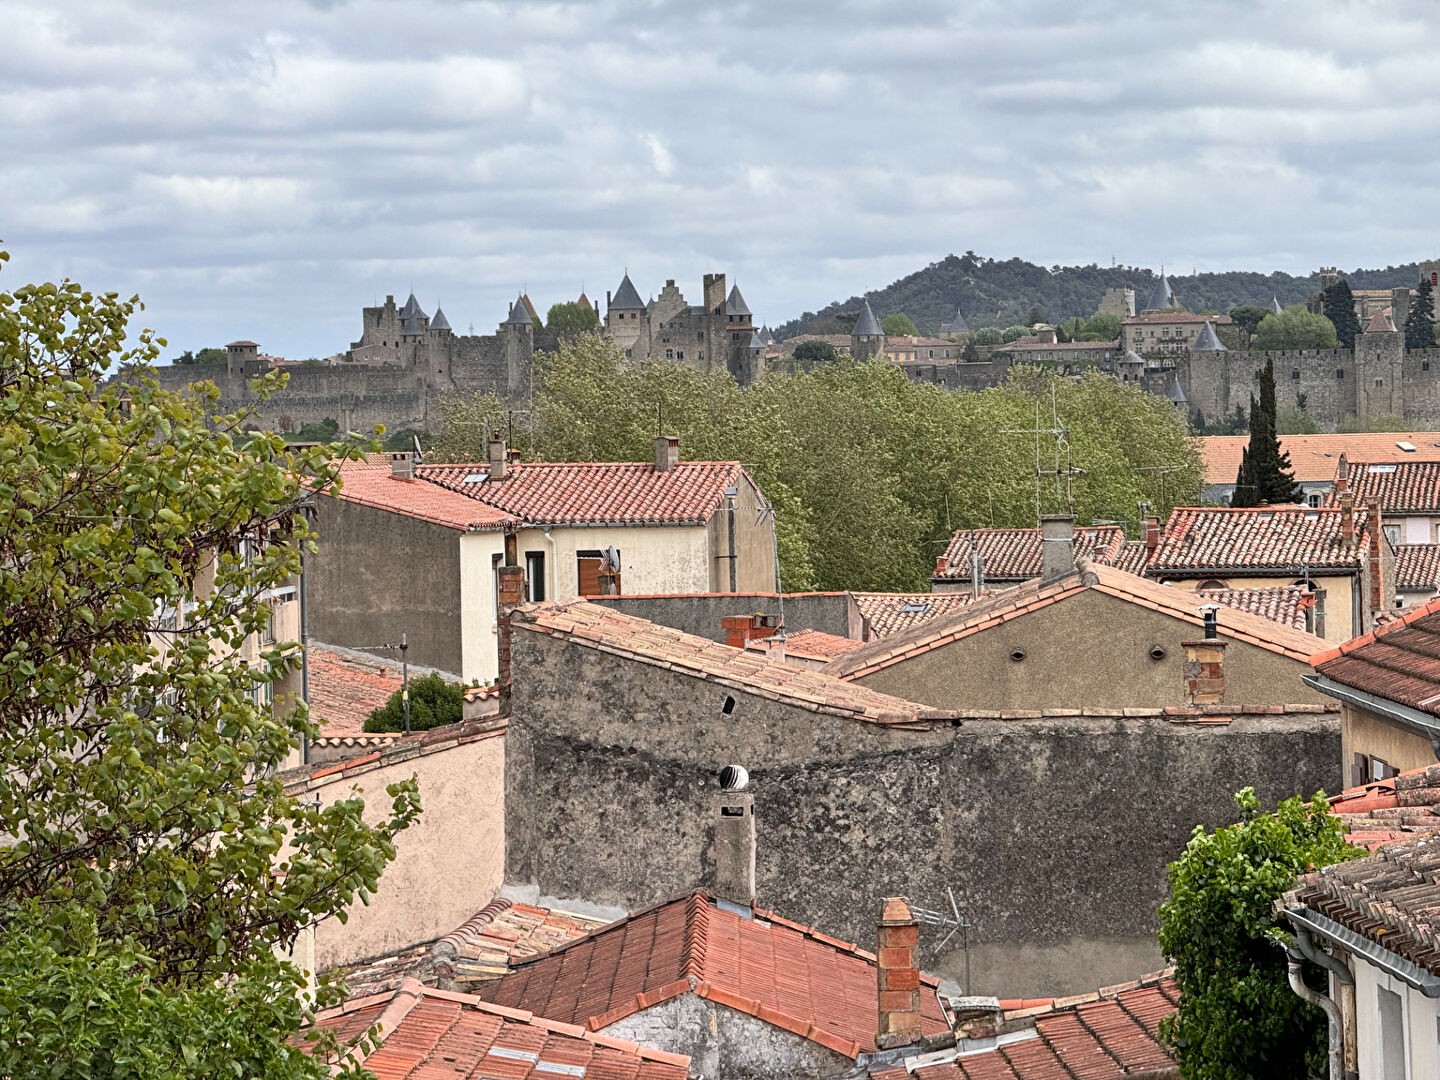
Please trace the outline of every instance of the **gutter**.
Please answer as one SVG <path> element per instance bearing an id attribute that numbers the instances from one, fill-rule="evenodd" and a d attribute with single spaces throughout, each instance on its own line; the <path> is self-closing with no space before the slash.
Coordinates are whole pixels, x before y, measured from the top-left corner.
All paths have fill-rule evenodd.
<path id="1" fill-rule="evenodd" d="M 1283 916 L 1297 928 L 1306 930 L 1361 958 L 1432 999 L 1440 998 L 1440 975 L 1435 974 L 1304 905 L 1282 910 Z"/>
<path id="2" fill-rule="evenodd" d="M 1302 683 L 1311 688 L 1345 703 L 1367 710 L 1435 740 L 1440 737 L 1440 717 L 1341 684 L 1319 673 L 1311 675 L 1300 675 Z"/>

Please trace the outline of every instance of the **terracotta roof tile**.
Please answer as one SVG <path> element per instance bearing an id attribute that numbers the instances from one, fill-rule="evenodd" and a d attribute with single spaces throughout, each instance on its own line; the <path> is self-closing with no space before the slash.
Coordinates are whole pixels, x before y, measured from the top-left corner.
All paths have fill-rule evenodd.
<path id="1" fill-rule="evenodd" d="M 333 1030 L 344 1040 L 352 1039 L 378 1022 L 381 1028 L 375 1048 L 355 1059 L 380 1080 L 403 1080 L 440 1075 L 544 1079 L 579 1069 L 595 1080 L 687 1080 L 690 1058 L 598 1035 L 576 1027 L 493 1006 L 475 997 L 427 988 L 414 980 L 406 980 L 397 990 L 385 995 L 359 999 L 317 1015 L 316 1026 Z"/>
<path id="2" fill-rule="evenodd" d="M 498 530 L 514 518 L 489 506 L 480 504 L 422 480 L 397 478 L 391 475 L 388 459 L 383 455 L 367 455 L 366 460 L 344 462 L 340 468 L 341 486 L 331 494 L 339 500 L 380 509 L 455 529 L 471 531 Z"/>
<path id="3" fill-rule="evenodd" d="M 1163 585 L 1112 567 L 1084 564 L 1072 575 L 1045 583 L 1037 579 L 1001 592 L 950 617 L 932 621 L 858 648 L 827 664 L 823 671 L 848 680 L 857 679 L 1092 589 L 1203 627 L 1200 609 L 1206 595 Z M 1221 637 L 1236 639 L 1299 660 L 1308 660 L 1323 640 L 1241 609 L 1232 609 L 1221 617 Z"/>
<path id="4" fill-rule="evenodd" d="M 1396 587 L 1400 590 L 1419 590 L 1434 591 L 1440 587 L 1440 543 L 1423 543 L 1419 544 L 1399 544 L 1395 546 L 1395 557 Z"/>
<path id="5" fill-rule="evenodd" d="M 1148 551 L 1143 540 L 1128 541 L 1127 539 L 1117 555 L 1112 560 L 1111 565 L 1118 569 L 1137 575 L 1142 575 L 1148 558 Z"/>
<path id="6" fill-rule="evenodd" d="M 307 656 L 310 716 L 321 728 L 321 735 L 327 737 L 354 736 L 362 733 L 364 722 L 375 709 L 383 707 L 393 693 L 402 688 L 401 674 L 384 665 L 337 652 L 319 645 L 310 645 Z"/>
<path id="7" fill-rule="evenodd" d="M 1309 660 L 1318 673 L 1338 684 L 1440 717 L 1440 597 L 1368 632 L 1336 647 L 1315 653 Z"/>
<path id="8" fill-rule="evenodd" d="M 910 702 L 848 683 L 818 670 L 809 669 L 734 648 L 579 599 L 522 606 L 513 617 L 513 625 L 645 663 L 666 667 L 692 677 L 707 679 L 743 692 L 759 694 L 815 711 L 881 724 L 908 724 L 952 719 L 955 713 Z"/>
<path id="9" fill-rule="evenodd" d="M 864 642 L 809 628 L 787 633 L 783 638 L 774 637 L 748 640 L 745 645 L 746 649 L 768 655 L 772 650 L 783 646 L 785 657 L 805 660 L 828 661 L 860 646 Z"/>
<path id="10" fill-rule="evenodd" d="M 1327 483 L 1334 480 L 1342 453 L 1351 461 L 1380 462 L 1403 461 L 1440 461 L 1440 432 L 1402 432 L 1393 433 L 1280 435 L 1281 450 L 1289 454 L 1296 481 L 1304 483 Z M 1210 485 L 1230 485 L 1235 483 L 1242 454 L 1249 442 L 1249 435 L 1234 436 L 1210 436 L 1200 440 L 1201 453 L 1205 464 L 1205 484 Z M 1403 450 L 1401 443 L 1414 447 L 1413 451 Z"/>
<path id="11" fill-rule="evenodd" d="M 1202 315 L 1177 310 L 1172 311 L 1145 313 L 1123 318 L 1123 325 L 1152 324 L 1188 324 L 1208 322 L 1217 325 L 1230 325 L 1233 321 L 1228 315 Z"/>
<path id="12" fill-rule="evenodd" d="M 1358 506 L 1373 498 L 1380 500 L 1382 513 L 1388 515 L 1393 513 L 1440 514 L 1440 460 L 1406 460 L 1396 462 L 1358 463 L 1351 460 L 1348 471 L 1348 484 Z M 1328 498 L 1329 505 L 1338 505 L 1338 494 L 1332 489 Z"/>
<path id="13" fill-rule="evenodd" d="M 1355 510 L 1355 540 L 1345 544 L 1341 530 L 1341 509 L 1279 506 L 1254 508 L 1175 508 L 1160 532 L 1159 544 L 1147 563 L 1148 575 L 1204 575 L 1245 570 L 1297 573 L 1306 565 L 1312 571 L 1331 569 L 1357 570 L 1365 556 L 1365 512 Z"/>
<path id="14" fill-rule="evenodd" d="M 504 480 L 474 479 L 488 476 L 487 464 L 430 464 L 418 466 L 415 474 L 425 481 L 533 524 L 636 525 L 704 524 L 723 503 L 726 488 L 736 484 L 744 469 L 738 462 L 681 462 L 672 471 L 657 471 L 652 463 L 510 463 Z"/>
<path id="15" fill-rule="evenodd" d="M 1330 799 L 1331 812 L 1341 819 L 1350 842 L 1373 851 L 1389 844 L 1440 833 L 1440 763 L 1402 773 L 1384 780 L 1351 788 Z"/>
<path id="16" fill-rule="evenodd" d="M 1042 571 L 1041 533 L 1038 528 L 965 529 L 956 531 L 937 565 L 934 581 L 970 583 L 971 578 L 969 560 L 972 552 L 979 552 L 985 581 L 1021 581 L 1039 577 Z M 1108 565 L 1123 554 L 1125 541 L 1124 530 L 1117 526 L 1084 526 L 1075 528 L 1075 558 Z"/>
<path id="17" fill-rule="evenodd" d="M 691 991 L 854 1057 L 873 1050 L 878 1007 L 874 954 L 843 946 L 756 908 L 751 917 L 719 905 L 708 894 L 697 891 L 635 914 L 541 958 L 521 964 L 512 973 L 480 991 L 493 1002 L 598 1030 L 657 1002 Z M 935 980 L 922 976 L 922 1031 L 926 1037 L 947 1033 L 950 1025 L 937 996 Z"/>
<path id="18" fill-rule="evenodd" d="M 1305 630 L 1307 609 L 1313 606 L 1315 595 L 1303 586 L 1280 586 L 1272 588 L 1220 589 L 1207 589 L 1197 595 L 1222 605 L 1244 611 L 1301 631 Z"/>
<path id="19" fill-rule="evenodd" d="M 883 638 L 937 618 L 953 614 L 976 602 L 977 598 L 969 591 L 949 593 L 853 593 L 855 603 L 873 638 Z M 983 592 L 981 598 L 988 597 L 991 593 Z"/>
<path id="20" fill-rule="evenodd" d="M 1429 971 L 1440 974 L 1440 836 L 1432 835 L 1406 842 L 1384 845 L 1368 857 L 1332 865 L 1305 876 L 1283 899 L 1285 908 L 1306 906 Z"/>

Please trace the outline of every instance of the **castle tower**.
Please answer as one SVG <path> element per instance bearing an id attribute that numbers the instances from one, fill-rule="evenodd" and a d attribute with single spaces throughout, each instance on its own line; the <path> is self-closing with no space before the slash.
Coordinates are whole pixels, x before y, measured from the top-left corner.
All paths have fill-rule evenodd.
<path id="1" fill-rule="evenodd" d="M 1379 417 L 1404 415 L 1402 376 L 1404 361 L 1404 334 L 1399 331 L 1387 312 L 1381 311 L 1372 316 L 1357 336 L 1353 355 L 1356 369 L 1355 388 L 1357 417 L 1362 423 Z"/>
<path id="2" fill-rule="evenodd" d="M 1202 326 L 1190 348 L 1192 352 L 1223 352 L 1227 351 L 1226 347 L 1221 343 L 1211 322 L 1206 321 Z"/>
<path id="3" fill-rule="evenodd" d="M 437 306 L 435 314 L 429 321 L 424 346 L 428 376 L 433 385 L 441 385 L 443 381 L 451 378 L 451 366 L 454 346 L 453 341 L 454 336 L 449 323 L 441 308 Z"/>
<path id="4" fill-rule="evenodd" d="M 506 319 L 500 326 L 498 332 L 503 341 L 507 372 L 507 387 L 513 394 L 520 386 L 522 374 L 528 366 L 534 352 L 534 322 L 523 298 L 517 298 Z"/>
<path id="5" fill-rule="evenodd" d="M 646 314 L 646 306 L 626 272 L 613 297 L 608 291 L 604 324 L 606 335 L 628 354 L 642 335 L 642 323 Z"/>
<path id="6" fill-rule="evenodd" d="M 234 378 L 252 378 L 261 373 L 261 367 L 258 357 L 258 344 L 252 341 L 242 340 L 229 343 L 225 346 L 227 355 L 227 376 Z"/>
<path id="7" fill-rule="evenodd" d="M 1159 278 L 1143 311 L 1147 312 L 1156 311 L 1167 311 L 1179 308 L 1179 302 L 1170 284 L 1167 276 L 1162 268 Z"/>
<path id="8" fill-rule="evenodd" d="M 860 313 L 851 333 L 851 353 L 856 361 L 863 361 L 878 356 L 883 358 L 885 354 L 885 338 L 882 330 L 867 299 L 865 299 Z"/>
<path id="9" fill-rule="evenodd" d="M 724 305 L 724 325 L 715 327 L 717 340 L 724 342 L 727 348 L 727 367 L 740 385 L 747 385 L 754 380 L 756 366 L 752 360 L 760 355 L 751 351 L 758 345 L 763 348 L 753 327 L 753 316 L 737 286 L 732 287 Z"/>

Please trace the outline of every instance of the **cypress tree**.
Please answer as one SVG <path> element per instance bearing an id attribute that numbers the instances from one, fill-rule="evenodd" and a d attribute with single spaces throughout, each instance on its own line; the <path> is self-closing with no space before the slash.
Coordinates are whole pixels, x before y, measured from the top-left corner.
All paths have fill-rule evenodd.
<path id="1" fill-rule="evenodd" d="M 1428 277 L 1422 277 L 1413 300 L 1404 327 L 1406 349 L 1430 348 L 1436 346 L 1434 318 L 1434 305 L 1433 288 Z"/>
<path id="2" fill-rule="evenodd" d="M 1358 317 L 1355 313 L 1353 293 L 1347 281 L 1342 278 L 1336 284 L 1322 291 L 1322 312 L 1334 326 L 1341 347 L 1353 350 L 1357 336 L 1361 329 Z"/>
<path id="3" fill-rule="evenodd" d="M 1288 453 L 1281 450 L 1276 429 L 1276 393 L 1272 358 L 1261 373 L 1260 399 L 1251 398 L 1250 442 L 1243 454 L 1231 505 L 1241 507 L 1298 502 L 1302 494 L 1295 482 Z"/>

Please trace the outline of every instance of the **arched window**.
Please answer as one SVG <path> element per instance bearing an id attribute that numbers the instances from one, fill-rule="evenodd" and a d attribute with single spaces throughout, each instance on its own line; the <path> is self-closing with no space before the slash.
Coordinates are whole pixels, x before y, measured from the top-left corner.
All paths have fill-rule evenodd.
<path id="1" fill-rule="evenodd" d="M 1229 587 L 1226 582 L 1216 579 L 1210 579 L 1201 582 L 1197 587 L 1197 591 L 1203 592 L 1206 591 L 1227 590 Z"/>

